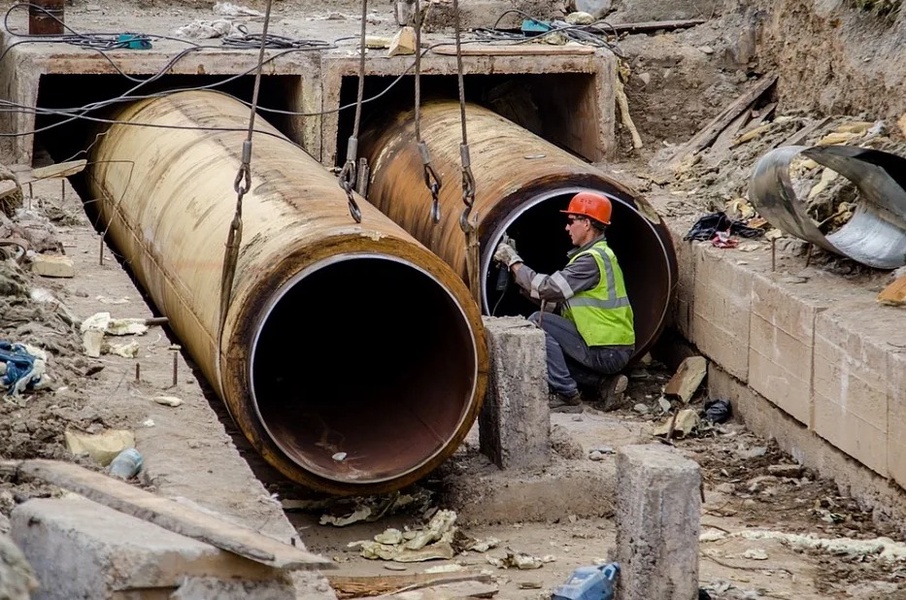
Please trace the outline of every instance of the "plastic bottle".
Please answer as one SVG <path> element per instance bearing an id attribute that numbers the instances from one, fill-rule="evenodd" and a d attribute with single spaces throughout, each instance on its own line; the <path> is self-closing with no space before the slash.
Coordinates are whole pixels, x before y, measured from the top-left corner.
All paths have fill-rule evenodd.
<path id="1" fill-rule="evenodd" d="M 143 456 L 134 448 L 127 448 L 119 453 L 110 464 L 108 472 L 111 476 L 126 480 L 131 478 L 137 474 L 141 469 L 143 464 Z"/>

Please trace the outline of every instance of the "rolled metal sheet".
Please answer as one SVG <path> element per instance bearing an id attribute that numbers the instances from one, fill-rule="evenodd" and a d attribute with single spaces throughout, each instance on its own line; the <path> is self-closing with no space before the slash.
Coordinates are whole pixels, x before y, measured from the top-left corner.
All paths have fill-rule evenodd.
<path id="1" fill-rule="evenodd" d="M 843 145 L 821 147 L 788 146 L 775 149 L 762 156 L 754 168 L 749 187 L 749 197 L 761 216 L 778 229 L 812 243 L 829 252 L 848 257 L 868 266 L 885 269 L 894 269 L 906 263 L 906 159 L 883 151 Z M 807 213 L 807 205 L 796 196 L 790 173 L 790 164 L 799 153 L 849 179 L 860 190 L 861 198 L 849 221 L 826 237 Z"/>
<path id="2" fill-rule="evenodd" d="M 676 257 L 668 227 L 640 194 L 589 164 L 489 110 L 473 104 L 466 105 L 468 142 L 476 192 L 473 214 L 477 216 L 481 258 L 482 309 L 487 315 L 526 315 L 538 308 L 510 284 L 502 293 L 496 289 L 497 268 L 491 256 L 505 233 L 515 240 L 520 256 L 536 271 L 550 273 L 565 266 L 570 243 L 565 229 L 566 219 L 559 211 L 565 209 L 571 196 L 580 191 L 595 191 L 605 193 L 613 202 L 612 226 L 607 229 L 607 239 L 621 263 L 636 319 L 636 360 L 649 350 L 663 330 L 677 278 Z M 446 261 L 466 281 L 466 239 L 459 222 L 463 210 L 460 155 L 461 133 L 460 106 L 456 101 L 434 100 L 422 105 L 420 129 L 434 168 L 443 180 L 439 195 L 441 214 L 439 222 L 432 221 L 432 197 L 424 182 L 422 158 L 415 141 L 414 110 L 405 110 L 383 116 L 365 125 L 358 149 L 368 158 L 371 172 L 368 200 Z"/>
<path id="3" fill-rule="evenodd" d="M 251 189 L 243 197 L 242 239 L 229 308 L 221 337 L 219 303 L 224 246 L 236 203 L 235 180 L 248 127 L 249 109 L 234 98 L 210 91 L 187 91 L 131 104 L 116 116 L 117 121 L 94 143 L 88 180 L 104 227 L 115 245 L 255 449 L 286 476 L 315 489 L 339 495 L 386 492 L 408 485 L 430 472 L 456 449 L 478 415 L 486 386 L 488 362 L 481 316 L 464 283 L 447 265 L 360 197 L 362 220 L 358 225 L 349 214 L 346 195 L 323 167 L 259 117 L 256 122 L 251 159 Z"/>

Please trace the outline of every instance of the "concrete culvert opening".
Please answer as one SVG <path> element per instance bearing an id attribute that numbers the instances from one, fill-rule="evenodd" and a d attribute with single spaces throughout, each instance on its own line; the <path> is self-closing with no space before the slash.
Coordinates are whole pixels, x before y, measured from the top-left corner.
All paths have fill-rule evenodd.
<path id="1" fill-rule="evenodd" d="M 252 355 L 252 396 L 258 416 L 271 439 L 291 460 L 312 473 L 336 482 L 377 483 L 405 476 L 435 459 L 457 434 L 470 407 L 477 376 L 475 343 L 465 315 L 443 286 L 425 271 L 400 259 L 343 254 L 305 270 L 286 285 L 271 308 L 262 315 Z"/>
<path id="2" fill-rule="evenodd" d="M 605 194 L 611 200 L 613 207 L 612 223 L 606 230 L 606 239 L 616 255 L 623 271 L 629 297 L 634 312 L 638 357 L 649 349 L 663 328 L 675 278 L 670 267 L 675 261 L 672 248 L 664 238 L 664 232 L 637 211 L 631 202 L 599 189 L 575 188 L 560 188 L 536 196 L 508 214 L 489 237 L 482 265 L 483 311 L 494 316 L 527 316 L 539 309 L 537 302 L 529 298 L 512 280 L 512 276 L 502 279 L 500 266 L 493 261 L 493 252 L 506 234 L 514 241 L 520 257 L 537 272 L 549 274 L 563 268 L 568 261 L 567 254 L 573 247 L 565 230 L 566 216 L 560 211 L 565 209 L 573 195 L 580 191 L 592 191 Z"/>

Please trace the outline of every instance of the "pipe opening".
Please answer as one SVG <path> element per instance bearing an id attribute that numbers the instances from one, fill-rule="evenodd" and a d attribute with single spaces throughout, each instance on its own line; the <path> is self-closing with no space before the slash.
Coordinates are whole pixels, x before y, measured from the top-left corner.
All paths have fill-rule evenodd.
<path id="1" fill-rule="evenodd" d="M 673 249 L 665 245 L 663 234 L 646 218 L 637 211 L 630 200 L 617 197 L 600 189 L 576 188 L 561 188 L 530 199 L 508 214 L 491 234 L 484 246 L 482 262 L 483 311 L 494 316 L 527 316 L 539 309 L 539 305 L 527 297 L 509 276 L 502 291 L 497 288 L 504 281 L 498 278 L 501 270 L 493 260 L 493 253 L 505 234 L 515 241 L 517 252 L 534 271 L 548 274 L 563 268 L 568 262 L 567 253 L 573 248 L 566 230 L 566 215 L 559 212 L 567 207 L 571 196 L 580 191 L 594 191 L 609 196 L 613 205 L 612 225 L 606 229 L 606 239 L 613 250 L 623 271 L 629 298 L 635 315 L 636 349 L 634 359 L 640 357 L 650 348 L 663 327 L 674 281 L 671 269 Z"/>
<path id="2" fill-rule="evenodd" d="M 338 482 L 377 483 L 404 475 L 431 461 L 454 437 L 467 414 L 477 378 L 477 349 L 468 320 L 458 303 L 434 277 L 414 265 L 394 257 L 345 254 L 323 261 L 303 271 L 282 288 L 260 319 L 251 356 L 252 402 L 268 435 L 289 459 L 316 475 Z"/>

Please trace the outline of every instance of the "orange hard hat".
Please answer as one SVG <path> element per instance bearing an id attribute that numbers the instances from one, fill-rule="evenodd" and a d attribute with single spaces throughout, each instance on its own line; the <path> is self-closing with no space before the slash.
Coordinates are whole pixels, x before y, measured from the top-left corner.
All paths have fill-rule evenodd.
<path id="1" fill-rule="evenodd" d="M 559 212 L 570 214 L 585 216 L 590 218 L 604 225 L 609 225 L 612 212 L 612 205 L 610 200 L 605 196 L 601 194 L 589 192 L 580 192 L 573 196 L 567 209 Z"/>

